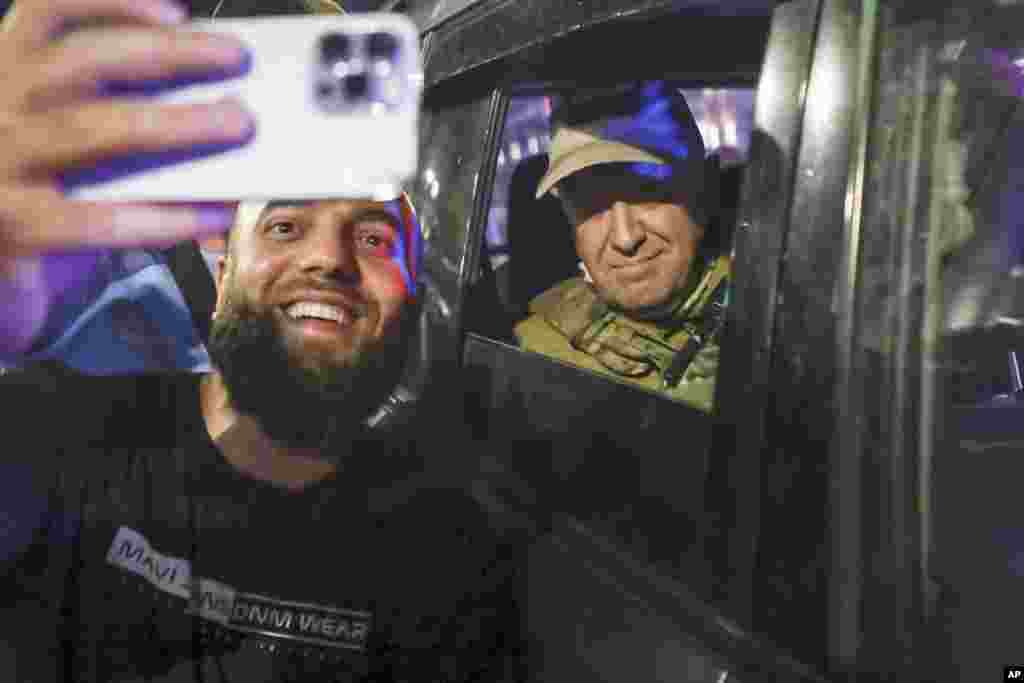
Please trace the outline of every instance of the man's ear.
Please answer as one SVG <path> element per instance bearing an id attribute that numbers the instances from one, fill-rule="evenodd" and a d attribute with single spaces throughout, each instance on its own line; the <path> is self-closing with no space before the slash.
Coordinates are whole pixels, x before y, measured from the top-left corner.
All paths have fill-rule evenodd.
<path id="1" fill-rule="evenodd" d="M 554 186 L 549 192 L 550 195 L 556 199 L 563 215 L 569 223 L 571 227 L 575 227 L 574 225 L 573 218 L 566 201 L 562 194 L 559 190 L 557 186 Z"/>
<path id="2" fill-rule="evenodd" d="M 228 274 L 230 270 L 230 255 L 226 254 L 217 256 L 215 264 L 216 265 L 215 280 L 216 298 L 215 305 L 212 317 L 216 318 L 224 302 Z"/>

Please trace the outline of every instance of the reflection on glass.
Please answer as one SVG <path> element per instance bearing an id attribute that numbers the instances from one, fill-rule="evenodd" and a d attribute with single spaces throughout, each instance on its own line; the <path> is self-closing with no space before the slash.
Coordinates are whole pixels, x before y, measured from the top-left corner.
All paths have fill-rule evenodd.
<path id="1" fill-rule="evenodd" d="M 948 660 L 937 681 L 979 680 L 994 666 L 1001 667 L 1020 654 L 1018 616 L 1024 608 L 1024 519 L 1018 504 L 1024 468 L 1024 420 L 1019 355 L 1024 347 L 1024 281 L 1018 275 L 1024 262 L 1024 12 L 1024 7 L 980 8 L 947 20 L 949 34 L 935 47 L 932 99 L 922 101 L 931 115 L 924 170 L 931 175 L 928 200 L 927 312 L 924 322 L 925 362 L 923 429 L 933 465 L 924 490 L 935 505 L 926 521 L 934 526 L 934 547 L 929 557 L 937 595 L 933 632 Z"/>
<path id="2" fill-rule="evenodd" d="M 500 143 L 496 173 L 486 231 L 485 248 L 492 268 L 497 269 L 507 261 L 507 239 L 506 228 L 509 185 L 515 168 L 525 159 L 546 153 L 550 142 L 550 124 L 551 98 L 544 96 L 532 97 L 515 97 L 511 101 Z"/>
<path id="3" fill-rule="evenodd" d="M 754 89 L 704 89 L 702 90 L 683 90 L 700 129 L 707 151 L 719 153 L 724 164 L 745 162 L 748 154 L 753 123 Z"/>
<path id="4" fill-rule="evenodd" d="M 440 251 L 438 260 L 427 259 L 428 263 L 439 263 L 444 266 L 445 278 L 453 288 L 471 219 L 475 185 L 483 160 L 484 146 L 480 142 L 485 136 L 490 100 L 485 97 L 479 100 L 446 108 L 442 116 L 428 109 L 424 110 L 421 122 L 420 166 L 425 170 L 414 179 L 409 191 L 419 214 L 427 252 Z M 446 296 L 454 296 L 454 291 L 446 291 Z"/>

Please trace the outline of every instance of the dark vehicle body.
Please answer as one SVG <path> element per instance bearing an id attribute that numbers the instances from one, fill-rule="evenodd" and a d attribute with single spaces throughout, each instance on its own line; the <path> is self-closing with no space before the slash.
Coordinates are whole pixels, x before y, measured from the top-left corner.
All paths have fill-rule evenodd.
<path id="1" fill-rule="evenodd" d="M 429 236 L 428 270 L 446 308 L 434 318 L 437 361 L 463 377 L 463 410 L 484 461 L 521 484 L 482 492 L 498 510 L 543 522 L 530 563 L 530 630 L 538 640 L 536 680 L 629 681 L 993 680 L 1024 654 L 1013 617 L 1021 589 L 1014 559 L 1024 526 L 1016 523 L 1014 447 L 1020 444 L 1019 369 L 1010 381 L 1017 343 L 1016 288 L 1024 113 L 1024 4 L 801 0 L 776 3 L 633 0 L 411 2 L 388 6 L 410 13 L 422 29 L 427 85 L 420 174 L 412 190 Z M 508 331 L 542 284 L 575 274 L 569 235 L 542 212 L 517 207 L 515 171 L 509 171 L 511 128 L 528 130 L 530 96 L 647 78 L 671 79 L 683 89 L 750 89 L 755 103 L 745 154 L 727 175 L 719 233 L 732 240 L 736 287 L 727 318 L 714 414 L 710 417 L 649 392 L 517 348 Z M 506 234 L 491 235 L 498 203 Z"/>

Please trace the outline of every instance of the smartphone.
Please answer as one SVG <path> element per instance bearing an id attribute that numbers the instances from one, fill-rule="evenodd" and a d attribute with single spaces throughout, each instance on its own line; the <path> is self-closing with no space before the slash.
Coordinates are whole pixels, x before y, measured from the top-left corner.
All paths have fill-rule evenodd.
<path id="1" fill-rule="evenodd" d="M 114 159 L 63 177 L 65 191 L 70 197 L 93 200 L 144 201 L 213 201 L 345 198 L 392 199 L 416 171 L 423 76 L 417 29 L 408 17 L 393 12 L 330 16 L 281 16 L 193 22 L 182 29 L 232 34 L 247 43 L 252 55 L 252 67 L 244 76 L 217 82 L 193 82 L 148 96 L 168 102 L 187 103 L 209 101 L 226 96 L 237 96 L 256 117 L 255 136 L 243 146 L 184 150 Z"/>

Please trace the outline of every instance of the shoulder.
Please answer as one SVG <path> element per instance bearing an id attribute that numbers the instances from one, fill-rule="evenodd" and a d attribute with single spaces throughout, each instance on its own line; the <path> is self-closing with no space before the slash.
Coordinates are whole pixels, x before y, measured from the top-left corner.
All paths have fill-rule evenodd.
<path id="1" fill-rule="evenodd" d="M 565 298 L 586 285 L 582 277 L 574 277 L 557 284 L 533 298 L 529 304 L 529 313 L 534 314 L 545 315 L 554 311 Z"/>
<path id="2" fill-rule="evenodd" d="M 570 348 L 567 340 L 550 324 L 549 319 L 556 315 L 563 303 L 576 292 L 587 287 L 583 278 L 577 277 L 560 282 L 532 299 L 529 304 L 529 316 L 515 325 L 514 331 L 519 344 L 527 349 L 549 354 Z"/>
<path id="3" fill-rule="evenodd" d="M 199 375 L 193 373 L 110 375 L 85 374 L 58 362 L 32 363 L 0 377 L 0 400 L 12 408 L 5 423 L 9 434 L 22 428 L 33 430 L 29 442 L 44 445 L 49 442 L 85 445 L 99 441 L 114 444 L 140 438 L 150 439 L 158 435 L 150 430 L 158 422 L 173 422 L 182 397 L 190 395 L 190 388 L 197 385 Z"/>
<path id="4" fill-rule="evenodd" d="M 532 350 L 536 350 L 540 347 L 546 346 L 552 343 L 557 343 L 561 338 L 557 333 L 545 320 L 542 314 L 532 314 L 515 324 L 514 329 L 515 336 L 520 346 Z"/>
<path id="5" fill-rule="evenodd" d="M 34 432 L 28 443 L 44 444 L 60 435 L 75 434 L 75 428 L 84 425 L 89 418 L 84 414 L 91 409 L 98 408 L 103 399 L 96 382 L 58 362 L 49 361 L 32 363 L 5 372 L 0 378 L 0 399 L 5 407 L 5 439 L 16 438 L 24 429 Z M 38 429 L 42 425 L 46 425 L 47 429 Z"/>
<path id="6" fill-rule="evenodd" d="M 197 381 L 198 373 L 159 373 L 105 374 L 84 373 L 59 361 L 38 361 L 0 373 L 0 391 L 14 395 L 20 394 L 26 397 L 40 394 L 52 398 L 60 398 L 64 391 L 89 391 L 96 397 L 116 397 L 118 394 Z"/>

